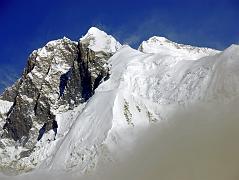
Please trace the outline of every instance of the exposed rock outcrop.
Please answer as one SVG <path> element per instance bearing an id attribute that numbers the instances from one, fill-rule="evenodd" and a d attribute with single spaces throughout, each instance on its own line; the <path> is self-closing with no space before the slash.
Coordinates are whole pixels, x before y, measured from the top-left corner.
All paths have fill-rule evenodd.
<path id="1" fill-rule="evenodd" d="M 107 61 L 121 45 L 112 37 L 101 31 L 95 28 L 91 28 L 87 34 L 78 42 L 71 41 L 70 39 L 65 38 L 49 42 L 43 48 L 33 51 L 28 60 L 27 65 L 20 79 L 11 87 L 5 90 L 0 99 L 5 101 L 12 102 L 12 106 L 2 117 L 3 125 L 2 130 L 0 130 L 2 139 L 12 139 L 16 142 L 20 143 L 20 145 L 27 149 L 27 153 L 22 152 L 22 157 L 28 156 L 32 151 L 37 141 L 38 132 L 44 123 L 47 124 L 46 129 L 47 131 L 51 129 L 51 124 L 57 113 L 67 111 L 85 102 L 93 95 L 95 90 L 103 79 L 109 77 L 109 70 L 107 66 Z M 107 47 L 97 44 L 98 38 L 105 40 Z M 113 47 L 116 43 L 117 47 Z M 3 147 L 5 146 L 3 142 Z"/>

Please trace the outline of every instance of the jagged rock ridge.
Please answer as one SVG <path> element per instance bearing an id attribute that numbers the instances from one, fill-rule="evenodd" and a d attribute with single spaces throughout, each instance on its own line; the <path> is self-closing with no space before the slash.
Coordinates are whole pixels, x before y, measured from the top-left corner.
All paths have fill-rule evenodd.
<path id="1" fill-rule="evenodd" d="M 71 41 L 70 39 L 65 38 L 49 42 L 44 47 L 32 52 L 28 59 L 26 67 L 20 79 L 11 87 L 5 90 L 0 99 L 7 102 L 13 102 L 8 111 L 1 115 L 5 122 L 2 126 L 1 139 L 12 139 L 31 151 L 34 149 L 39 130 L 46 122 L 46 131 L 52 129 L 52 123 L 57 113 L 68 111 L 85 102 L 94 94 L 94 90 L 97 88 L 101 81 L 109 77 L 109 70 L 107 66 L 107 61 L 121 45 L 111 36 L 98 29 L 93 27 L 88 32 L 85 37 L 78 42 Z M 96 43 L 102 40 L 106 41 L 106 47 Z"/>

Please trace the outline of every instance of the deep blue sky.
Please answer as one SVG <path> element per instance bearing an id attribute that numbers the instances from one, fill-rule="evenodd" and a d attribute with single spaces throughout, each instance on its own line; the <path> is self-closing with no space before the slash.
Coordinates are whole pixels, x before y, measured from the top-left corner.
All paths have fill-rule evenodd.
<path id="1" fill-rule="evenodd" d="M 233 43 L 239 43 L 239 0 L 192 0 L 190 1 L 176 0 L 114 0 L 109 1 L 97 0 L 21 0 L 0 0 L 0 68 L 11 69 L 16 69 L 16 73 L 20 73 L 25 65 L 29 54 L 35 49 L 40 47 L 51 40 L 66 36 L 74 40 L 78 40 L 87 30 L 90 26 L 96 26 L 117 38 L 120 42 L 131 44 L 134 48 L 138 46 L 140 42 L 154 35 L 165 36 L 170 39 L 178 42 L 201 46 L 206 46 L 219 49 L 223 49 Z"/>

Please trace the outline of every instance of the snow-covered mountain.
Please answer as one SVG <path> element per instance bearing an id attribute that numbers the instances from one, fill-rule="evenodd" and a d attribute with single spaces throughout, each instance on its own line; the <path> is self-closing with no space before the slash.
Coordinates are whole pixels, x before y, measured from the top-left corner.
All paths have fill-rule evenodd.
<path id="1" fill-rule="evenodd" d="M 239 45 L 233 45 L 222 52 L 207 48 L 202 48 L 178 44 L 161 37 L 153 37 L 141 44 L 138 51 L 126 45 L 122 45 L 111 36 L 93 26 L 77 43 L 66 38 L 50 42 L 44 47 L 33 52 L 29 58 L 27 66 L 21 78 L 11 87 L 6 90 L 1 97 L 0 104 L 0 125 L 1 129 L 0 150 L 0 169 L 7 171 L 11 169 L 22 172 L 34 169 L 76 170 L 83 173 L 90 171 L 103 164 L 118 160 L 125 151 L 130 148 L 136 133 L 140 129 L 146 129 L 150 125 L 167 119 L 174 110 L 180 108 L 186 108 L 197 102 L 217 102 L 224 103 L 233 100 L 239 93 Z M 40 141 L 36 141 L 40 130 L 43 126 L 46 122 L 46 131 Z M 51 125 L 55 119 L 58 124 L 58 132 L 54 141 L 54 132 Z"/>
<path id="2" fill-rule="evenodd" d="M 143 41 L 139 47 L 138 49 L 143 52 L 146 53 L 158 53 L 166 55 L 181 57 L 181 59 L 184 59 L 193 60 L 201 58 L 205 56 L 214 55 L 218 53 L 219 51 L 212 49 L 208 48 L 196 47 L 189 45 L 179 44 L 171 41 L 164 37 L 153 36 L 146 41 Z"/>

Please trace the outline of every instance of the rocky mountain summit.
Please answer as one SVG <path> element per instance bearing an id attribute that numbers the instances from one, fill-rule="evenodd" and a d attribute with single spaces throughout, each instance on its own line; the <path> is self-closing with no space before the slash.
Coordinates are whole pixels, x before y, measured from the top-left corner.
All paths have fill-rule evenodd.
<path id="1" fill-rule="evenodd" d="M 11 87 L 5 90 L 0 98 L 3 105 L 4 109 L 0 111 L 1 125 L 1 149 L 8 145 L 3 141 L 9 141 L 12 145 L 16 142 L 21 146 L 27 149 L 27 154 L 34 150 L 39 129 L 46 123 L 46 130 L 48 131 L 52 129 L 51 123 L 56 119 L 56 114 L 68 111 L 79 105 L 84 103 L 93 95 L 95 90 L 101 82 L 109 78 L 109 68 L 106 61 L 122 46 L 113 37 L 94 27 L 91 27 L 88 32 L 78 43 L 65 38 L 49 42 L 43 48 L 33 51 L 28 59 L 26 67 L 20 79 Z M 20 158 L 25 155 L 21 153 Z M 4 158 L 0 157 L 1 162 Z"/>

